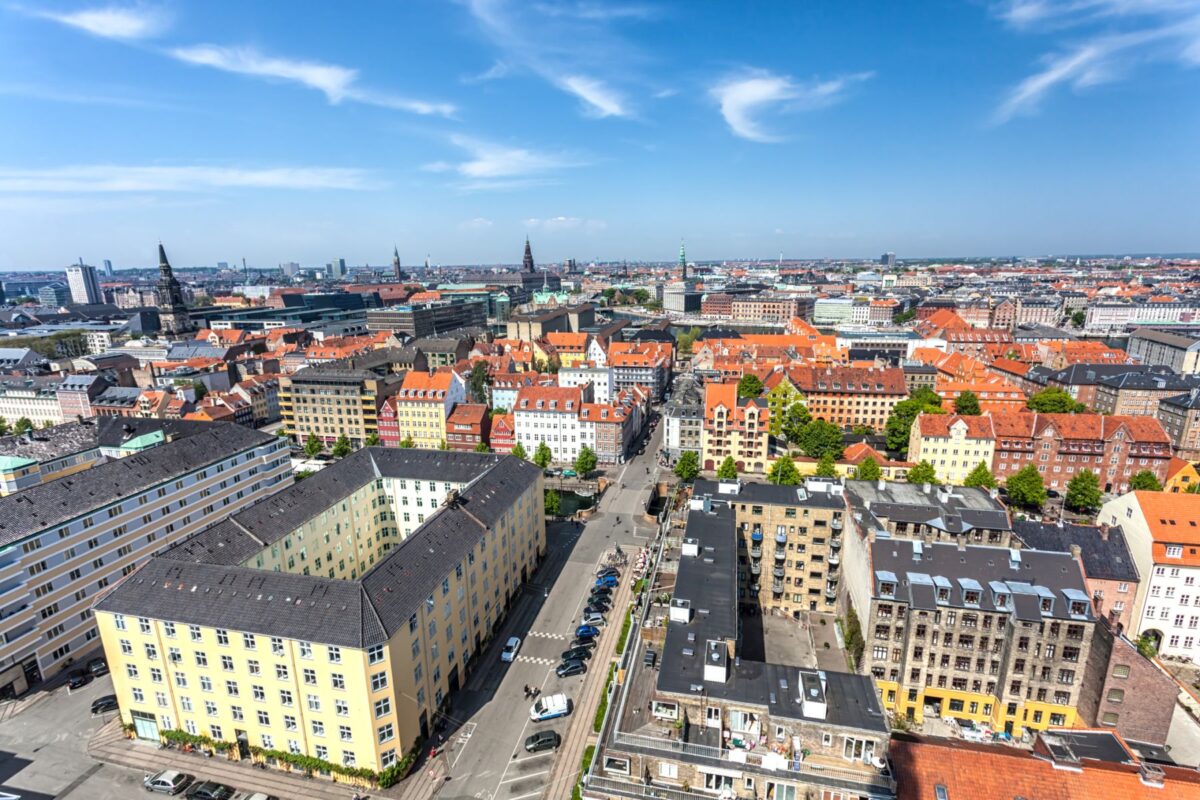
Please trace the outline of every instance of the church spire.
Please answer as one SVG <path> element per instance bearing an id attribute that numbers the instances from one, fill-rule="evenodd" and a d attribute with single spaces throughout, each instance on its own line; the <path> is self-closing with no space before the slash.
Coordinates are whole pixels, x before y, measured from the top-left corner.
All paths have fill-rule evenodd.
<path id="1" fill-rule="evenodd" d="M 398 251 L 398 246 L 394 244 L 394 251 L 392 263 L 394 279 L 398 282 L 404 281 L 406 277 L 402 270 L 400 257 Z"/>
<path id="2" fill-rule="evenodd" d="M 681 271 L 682 277 L 685 281 L 688 277 L 688 269 L 684 241 L 681 237 L 681 242 L 679 252 L 679 257 L 678 261 Z"/>
<path id="3" fill-rule="evenodd" d="M 167 258 L 163 244 L 160 242 L 158 246 L 159 264 L 160 271 L 170 276 L 171 272 L 171 267 Z"/>
<path id="4" fill-rule="evenodd" d="M 535 272 L 535 266 L 532 254 L 530 241 L 528 235 L 526 239 L 522 267 L 522 271 L 531 273 Z"/>

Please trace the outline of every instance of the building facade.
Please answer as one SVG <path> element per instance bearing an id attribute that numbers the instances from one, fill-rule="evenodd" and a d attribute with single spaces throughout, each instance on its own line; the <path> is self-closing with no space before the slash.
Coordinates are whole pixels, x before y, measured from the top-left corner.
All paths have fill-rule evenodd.
<path id="1" fill-rule="evenodd" d="M 460 375 L 449 369 L 433 373 L 410 372 L 405 375 L 403 383 L 392 401 L 396 411 L 399 431 L 403 439 L 411 439 L 415 447 L 432 449 L 439 448 L 445 440 L 447 419 L 455 405 L 465 401 L 465 384 Z"/>
<path id="2" fill-rule="evenodd" d="M 701 468 L 706 471 L 717 470 L 726 459 L 731 457 L 739 472 L 762 474 L 769 469 L 769 447 L 771 414 L 764 398 L 738 398 L 737 383 L 708 383 L 704 388 L 704 419 L 701 437 Z"/>

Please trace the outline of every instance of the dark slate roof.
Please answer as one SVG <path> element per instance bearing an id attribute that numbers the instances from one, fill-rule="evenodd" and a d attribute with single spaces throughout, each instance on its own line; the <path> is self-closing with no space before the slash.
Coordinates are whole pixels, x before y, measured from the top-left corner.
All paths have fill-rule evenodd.
<path id="1" fill-rule="evenodd" d="M 1200 393 L 1194 390 L 1187 393 L 1162 399 L 1160 401 L 1160 406 L 1164 404 L 1185 409 L 1193 409 L 1200 408 Z"/>
<path id="2" fill-rule="evenodd" d="M 1185 392 L 1200 386 L 1200 375 L 1181 375 L 1170 373 L 1124 373 L 1120 375 L 1106 378 L 1099 381 L 1099 385 L 1119 389 L 1128 389 Z"/>
<path id="3" fill-rule="evenodd" d="M 1111 378 L 1129 373 L 1140 374 L 1150 373 L 1159 374 L 1173 374 L 1169 367 L 1154 365 L 1128 364 L 1076 364 L 1064 369 L 1056 371 L 1040 366 L 1035 366 L 1026 374 L 1026 378 L 1040 384 L 1052 382 L 1065 385 L 1094 385 Z"/>
<path id="4" fill-rule="evenodd" d="M 931 486 L 929 492 L 925 492 L 923 485 L 894 482 L 846 481 L 846 491 L 851 507 L 865 519 L 869 517 L 886 519 L 897 522 L 920 523 L 954 534 L 967 532 L 977 528 L 1000 531 L 1011 530 L 1011 524 L 1005 507 L 987 491 L 979 488 Z"/>
<path id="5" fill-rule="evenodd" d="M 751 503 L 770 505 L 804 505 L 814 507 L 839 509 L 844 507 L 844 501 L 840 493 L 840 484 L 832 483 L 836 488 L 835 493 L 821 489 L 829 487 L 830 483 L 812 481 L 800 486 L 786 486 L 767 483 L 748 482 L 739 484 L 737 493 L 721 493 L 720 488 L 721 482 L 701 479 L 695 482 L 692 497 L 699 498 L 707 495 L 713 498 L 730 502 Z"/>
<path id="6" fill-rule="evenodd" d="M 408 619 L 528 487 L 539 480 L 542 470 L 524 460 L 506 455 L 366 447 L 299 483 L 286 488 L 164 552 L 97 602 L 96 609 L 359 648 L 388 640 Z M 358 580 L 348 581 L 237 566 L 365 484 L 383 477 L 432 479 L 466 484 L 454 502 L 442 507 Z"/>
<path id="7" fill-rule="evenodd" d="M 161 430 L 168 439 L 178 439 L 206 430 L 208 423 L 178 420 L 165 420 L 153 418 L 115 417 L 104 416 L 57 425 L 50 428 L 37 429 L 24 434 L 0 437 L 0 455 L 27 458 L 41 462 L 67 455 L 101 447 L 117 447 L 126 440 L 148 433 Z"/>
<path id="8" fill-rule="evenodd" d="M 72 519 L 231 456 L 236 453 L 271 442 L 275 437 L 240 425 L 221 423 L 190 423 L 199 426 L 192 434 L 125 458 L 113 460 L 70 476 L 32 487 L 0 499 L 0 545 L 8 544 L 36 532 L 62 524 Z"/>
<path id="9" fill-rule="evenodd" d="M 1077 563 L 1069 554 L 1028 549 L 1017 550 L 977 545 L 961 547 L 954 543 L 925 543 L 916 540 L 879 538 L 870 545 L 872 598 L 909 602 L 911 597 L 917 607 L 929 608 L 924 588 L 914 597 L 914 587 L 932 587 L 935 606 L 991 612 L 1012 610 L 1021 620 L 1040 621 L 1045 617 L 1062 620 L 1095 621 L 1089 596 Z M 1068 605 L 1073 599 L 1085 602 L 1086 616 L 1071 617 Z M 894 599 L 881 596 L 880 586 L 885 581 L 897 581 Z M 964 604 L 965 592 L 972 589 L 981 591 L 978 606 Z M 995 602 L 998 591 L 1009 595 L 1013 608 L 998 608 Z M 950 588 L 949 600 L 941 604 L 936 603 L 937 588 Z M 1044 614 L 1040 610 L 1041 597 L 1053 597 L 1052 610 Z"/>
<path id="10" fill-rule="evenodd" d="M 1064 552 L 1069 552 L 1072 544 L 1079 545 L 1085 570 L 1088 578 L 1134 582 L 1138 581 L 1138 573 L 1121 526 L 1109 528 L 1106 537 L 1098 527 L 1068 524 L 1056 525 L 1027 520 L 1020 520 L 1014 523 L 1014 531 L 1027 547 L 1038 550 Z"/>

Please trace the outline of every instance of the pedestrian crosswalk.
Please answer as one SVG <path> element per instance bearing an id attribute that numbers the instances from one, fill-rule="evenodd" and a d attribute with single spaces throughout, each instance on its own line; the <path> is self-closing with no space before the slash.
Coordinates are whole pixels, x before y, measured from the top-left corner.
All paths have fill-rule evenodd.
<path id="1" fill-rule="evenodd" d="M 527 633 L 527 637 L 556 639 L 561 640 L 566 640 L 571 638 L 571 636 L 567 634 L 563 634 L 538 631 L 530 631 Z"/>
<path id="2" fill-rule="evenodd" d="M 516 661 L 524 663 L 529 663 L 546 666 L 553 665 L 559 663 L 559 659 L 551 658 L 544 658 L 520 655 L 518 655 Z"/>

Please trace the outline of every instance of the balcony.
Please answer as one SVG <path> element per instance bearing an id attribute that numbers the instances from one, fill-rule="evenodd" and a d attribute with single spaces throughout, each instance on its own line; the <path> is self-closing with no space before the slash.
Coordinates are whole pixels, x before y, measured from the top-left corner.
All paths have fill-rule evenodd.
<path id="1" fill-rule="evenodd" d="M 832 530 L 839 531 L 843 530 L 843 523 L 840 518 L 836 518 L 831 521 L 831 526 Z"/>
<path id="2" fill-rule="evenodd" d="M 777 548 L 774 552 L 774 558 L 776 562 L 784 562 L 787 557 L 787 551 L 782 548 Z"/>
<path id="3" fill-rule="evenodd" d="M 827 562 L 830 567 L 837 567 L 840 563 L 840 556 L 835 552 L 830 554 L 827 558 Z"/>
<path id="4" fill-rule="evenodd" d="M 827 571 L 827 579 L 829 580 L 836 581 L 839 575 L 839 569 L 838 565 L 834 564 L 829 564 Z"/>
<path id="5" fill-rule="evenodd" d="M 754 530 L 751 535 L 751 539 L 752 543 L 761 543 L 763 540 L 763 534 L 761 530 Z"/>
<path id="6" fill-rule="evenodd" d="M 780 566 L 776 566 L 772 572 L 773 576 L 778 579 L 783 579 L 786 573 L 784 567 Z"/>
<path id="7" fill-rule="evenodd" d="M 825 598 L 829 600 L 836 600 L 837 596 L 837 591 L 835 587 L 827 587 L 824 593 Z"/>
<path id="8" fill-rule="evenodd" d="M 834 536 L 830 541 L 830 547 L 834 549 L 840 549 L 842 543 L 840 537 Z"/>
<path id="9" fill-rule="evenodd" d="M 762 558 L 762 549 L 760 545 L 756 545 L 750 548 L 750 557 L 756 560 Z"/>
<path id="10" fill-rule="evenodd" d="M 775 540 L 776 544 L 781 545 L 786 545 L 787 541 L 787 537 L 786 533 L 776 533 Z"/>
<path id="11" fill-rule="evenodd" d="M 757 562 L 752 562 L 749 567 L 750 574 L 753 576 L 757 576 L 761 574 L 761 565 Z"/>
<path id="12" fill-rule="evenodd" d="M 772 593 L 775 595 L 780 596 L 784 594 L 785 588 L 782 582 L 777 581 L 773 583 L 772 588 Z"/>

